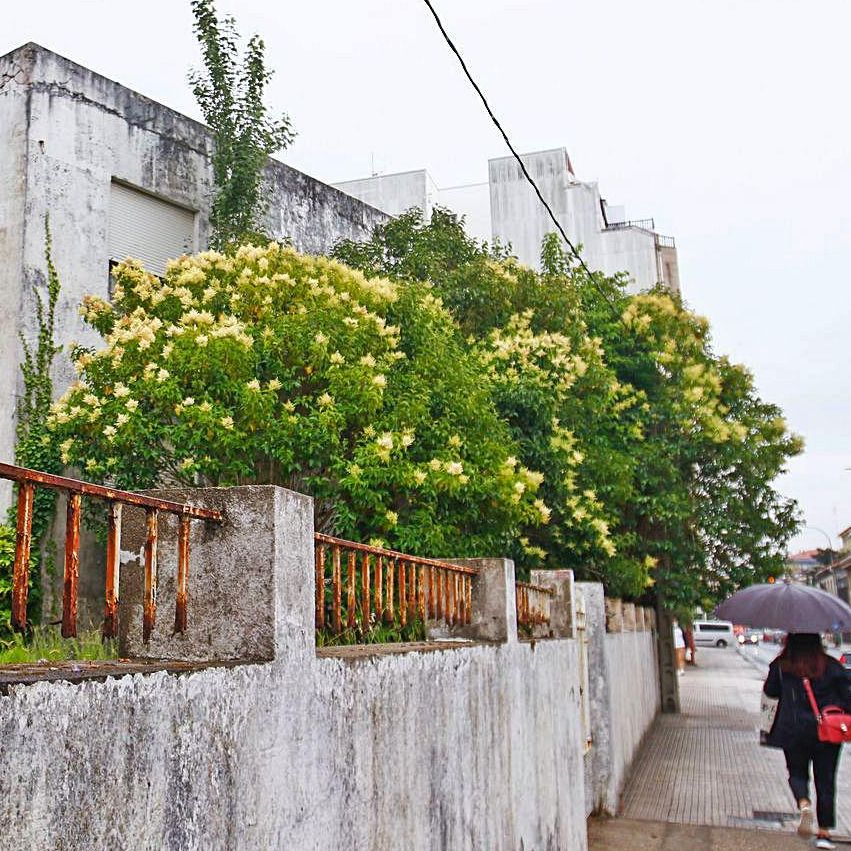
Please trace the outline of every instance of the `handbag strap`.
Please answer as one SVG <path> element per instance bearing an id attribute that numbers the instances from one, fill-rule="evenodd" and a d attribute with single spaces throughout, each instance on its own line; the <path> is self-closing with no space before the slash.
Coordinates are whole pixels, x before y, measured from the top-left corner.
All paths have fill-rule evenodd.
<path id="1" fill-rule="evenodd" d="M 809 679 L 805 677 L 803 681 L 804 688 L 806 692 L 813 712 L 818 723 L 821 723 L 822 719 L 822 714 L 817 704 Z"/>

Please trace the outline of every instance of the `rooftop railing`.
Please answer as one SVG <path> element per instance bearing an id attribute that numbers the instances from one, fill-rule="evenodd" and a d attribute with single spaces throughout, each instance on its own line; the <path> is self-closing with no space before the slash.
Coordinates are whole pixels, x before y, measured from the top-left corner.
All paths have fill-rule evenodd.
<path id="1" fill-rule="evenodd" d="M 676 246 L 674 237 L 661 235 L 657 234 L 656 239 L 657 246 L 661 247 L 672 248 L 676 248 Z"/>
<path id="2" fill-rule="evenodd" d="M 655 221 L 651 218 L 638 220 L 630 220 L 619 222 L 611 222 L 606 225 L 606 230 L 615 230 L 631 228 L 639 228 L 650 231 L 655 231 Z"/>
<path id="3" fill-rule="evenodd" d="M 14 481 L 18 484 L 16 546 L 13 574 L 12 603 L 12 625 L 19 630 L 26 629 L 34 495 L 37 486 L 67 493 L 64 563 L 62 637 L 76 637 L 82 497 L 86 495 L 108 503 L 108 527 L 106 551 L 104 638 L 116 638 L 118 622 L 118 594 L 122 508 L 126 505 L 144 508 L 146 515 L 146 534 L 144 552 L 143 640 L 147 643 L 156 620 L 158 514 L 165 513 L 176 515 L 179 522 L 175 620 L 174 632 L 186 631 L 190 548 L 189 535 L 191 519 L 222 522 L 224 516 L 219 512 L 200 508 L 7 464 L 0 462 L 0 478 Z"/>
<path id="4" fill-rule="evenodd" d="M 404 627 L 418 620 L 424 624 L 429 621 L 449 626 L 470 625 L 472 606 L 472 581 L 478 569 L 353 542 L 315 533 L 315 561 L 316 579 L 315 618 L 317 631 L 326 630 L 336 636 L 354 628 L 364 633 L 377 623 Z"/>

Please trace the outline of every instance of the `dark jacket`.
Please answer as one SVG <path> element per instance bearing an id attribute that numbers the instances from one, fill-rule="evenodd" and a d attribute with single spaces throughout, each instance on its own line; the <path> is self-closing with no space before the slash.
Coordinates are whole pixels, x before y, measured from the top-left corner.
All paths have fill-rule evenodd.
<path id="1" fill-rule="evenodd" d="M 780 699 L 775 722 L 767 741 L 770 746 L 783 748 L 817 743 L 818 739 L 815 718 L 801 678 L 789 672 L 781 671 L 779 661 L 771 662 L 763 690 L 767 696 Z M 832 657 L 828 662 L 824 674 L 821 678 L 811 680 L 811 684 L 819 709 L 832 704 L 851 712 L 851 683 L 843 666 Z"/>

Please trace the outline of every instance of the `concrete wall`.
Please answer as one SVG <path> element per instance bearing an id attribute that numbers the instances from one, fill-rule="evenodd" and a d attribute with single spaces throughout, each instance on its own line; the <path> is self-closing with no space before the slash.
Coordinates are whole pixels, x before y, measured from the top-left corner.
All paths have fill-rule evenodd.
<path id="1" fill-rule="evenodd" d="M 335 188 L 390 215 L 398 215 L 413 207 L 417 207 L 424 211 L 426 217 L 430 216 L 432 196 L 437 189 L 425 169 L 385 175 L 378 175 L 364 179 L 352 180 L 334 184 Z"/>
<path id="2" fill-rule="evenodd" d="M 0 62 L 0 182 L 0 298 L 4 307 L 0 314 L 0 458 L 11 461 L 10 448 L 14 446 L 14 411 L 17 394 L 17 374 L 5 366 L 20 363 L 21 353 L 17 331 L 22 305 L 23 248 L 25 229 L 26 180 L 26 123 L 19 119 L 27 114 L 28 94 L 23 84 L 25 80 L 25 69 L 4 57 Z M 0 480 L 0 506 L 7 505 L 11 494 L 11 483 Z"/>
<path id="3" fill-rule="evenodd" d="M 600 247 L 598 256 L 599 268 L 610 276 L 627 270 L 637 289 L 646 289 L 652 287 L 662 279 L 658 263 L 655 234 L 651 231 L 635 227 L 601 231 L 600 237 Z"/>
<path id="4" fill-rule="evenodd" d="M 610 716 L 611 722 L 609 774 L 603 804 L 604 811 L 613 814 L 617 812 L 620 798 L 631 764 L 644 737 L 660 709 L 659 682 L 655 638 L 652 632 L 626 632 L 619 634 L 606 636 L 605 650 L 610 698 Z"/>
<path id="5" fill-rule="evenodd" d="M 190 497 L 197 504 L 215 504 L 225 512 L 226 526 L 197 532 L 190 582 L 189 628 L 183 641 L 203 642 L 215 615 L 226 642 L 241 640 L 224 620 L 246 600 L 217 601 L 218 610 L 205 603 L 204 585 L 217 570 L 242 573 L 247 595 L 262 580 L 271 592 L 260 641 L 272 634 L 276 658 L 269 663 L 212 668 L 178 676 L 163 672 L 74 685 L 50 683 L 14 687 L 0 701 L 0 789 L 0 828 L 22 848 L 102 849 L 254 849 L 386 851 L 392 849 L 583 851 L 586 847 L 583 779 L 577 689 L 577 650 L 574 640 L 469 644 L 446 650 L 389 654 L 376 648 L 362 654 L 317 659 L 313 644 L 312 507 L 308 498 L 279 489 L 253 487 Z M 136 570 L 138 540 L 129 529 L 122 543 L 123 574 Z M 164 635 L 174 614 L 169 594 L 158 599 Z M 130 589 L 122 603 L 122 618 L 139 600 Z M 165 526 L 160 545 L 164 554 L 173 542 Z M 214 563 L 204 563 L 204 550 L 223 554 Z M 217 584 L 226 590 L 232 577 Z"/>
<path id="6" fill-rule="evenodd" d="M 34 292 L 44 275 L 44 216 L 50 214 L 53 237 L 53 256 L 63 283 L 57 313 L 57 342 L 97 344 L 97 337 L 78 317 L 77 308 L 84 294 L 108 295 L 108 236 L 110 186 L 114 179 L 197 213 L 197 248 L 206 247 L 211 189 L 210 134 L 203 125 L 43 48 L 30 43 L 0 59 L 0 294 L 7 309 L 0 314 L 0 459 L 10 460 L 13 453 L 13 411 L 16 392 L 20 392 L 18 330 L 31 339 L 35 330 Z M 327 252 L 341 238 L 365 238 L 386 215 L 275 160 L 270 160 L 265 176 L 268 199 L 267 228 L 274 237 L 289 237 L 297 249 L 313 253 Z M 57 392 L 61 392 L 74 377 L 68 358 L 58 355 L 54 379 Z"/>
<path id="7" fill-rule="evenodd" d="M 589 682 L 593 739 L 584 761 L 585 795 L 585 813 L 600 812 L 613 815 L 618 812 L 619 800 L 634 756 L 660 709 L 660 695 L 655 632 L 651 617 L 642 615 L 632 622 L 643 625 L 642 631 L 624 631 L 622 613 L 610 627 L 618 632 L 607 632 L 607 604 L 621 602 L 605 600 L 601 585 L 595 583 L 575 583 L 585 600 L 590 674 Z M 623 605 L 608 605 L 610 612 L 623 613 Z"/>

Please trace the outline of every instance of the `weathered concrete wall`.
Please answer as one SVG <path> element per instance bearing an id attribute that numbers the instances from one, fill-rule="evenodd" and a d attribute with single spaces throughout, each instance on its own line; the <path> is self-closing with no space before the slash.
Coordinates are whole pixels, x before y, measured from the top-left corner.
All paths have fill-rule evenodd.
<path id="1" fill-rule="evenodd" d="M 607 635 L 605 643 L 606 666 L 610 698 L 610 762 L 603 807 L 606 812 L 613 814 L 617 812 L 620 796 L 632 761 L 645 735 L 660 710 L 659 683 L 655 636 L 652 632 L 625 632 L 617 635 Z"/>
<path id="2" fill-rule="evenodd" d="M 586 611 L 586 635 L 588 643 L 589 693 L 592 738 L 591 745 L 584 755 L 585 815 L 602 810 L 601 803 L 605 797 L 605 785 L 610 772 L 612 728 L 609 722 L 610 702 L 607 662 L 605 651 L 606 627 L 604 592 L 601 583 L 575 583 L 576 590 L 583 595 Z"/>
<path id="3" fill-rule="evenodd" d="M 430 216 L 432 198 L 437 188 L 425 169 L 375 176 L 362 179 L 351 180 L 334 184 L 335 188 L 391 215 L 398 215 L 413 207 L 421 209 L 426 217 Z"/>
<path id="4" fill-rule="evenodd" d="M 102 849 L 253 849 L 386 851 L 390 849 L 449 851 L 584 851 L 586 844 L 575 641 L 569 640 L 469 645 L 448 650 L 341 658 L 317 658 L 313 649 L 312 510 L 306 498 L 275 488 L 242 488 L 215 498 L 229 516 L 270 509 L 271 521 L 255 525 L 243 551 L 255 581 L 265 568 L 274 599 L 275 661 L 185 674 L 138 675 L 75 686 L 53 682 L 16 688 L 0 700 L 0 789 L 0 829 L 22 848 Z M 190 629 L 202 635 L 207 608 L 190 598 Z M 138 570 L 129 551 L 123 553 L 123 572 Z M 193 564 L 193 573 L 215 572 L 215 565 Z M 172 613 L 170 600 L 159 598 L 163 617 Z"/>
<path id="5" fill-rule="evenodd" d="M 658 264 L 655 234 L 651 231 L 635 227 L 610 230 L 603 230 L 600 235 L 600 253 L 597 259 L 601 270 L 607 274 L 612 275 L 619 272 L 628 271 L 631 279 L 635 282 L 635 289 L 647 289 L 657 284 L 662 278 Z"/>
<path id="6" fill-rule="evenodd" d="M 604 599 L 602 586 L 596 583 L 575 583 L 585 599 L 589 662 L 589 686 L 593 737 L 591 747 L 585 755 L 585 811 L 589 816 L 592 812 L 617 813 L 620 795 L 632 760 L 643 738 L 659 711 L 660 703 L 655 631 L 622 632 L 622 620 L 615 618 L 618 633 L 607 632 L 607 608 L 609 615 L 623 611 L 620 601 Z"/>
<path id="7" fill-rule="evenodd" d="M 21 289 L 26 195 L 26 123 L 20 119 L 27 114 L 28 96 L 24 86 L 25 70 L 9 56 L 0 58 L 0 184 L 0 299 L 4 308 L 0 311 L 0 457 L 6 461 L 12 460 L 11 450 L 14 445 L 14 412 L 17 389 L 17 374 L 5 366 L 19 363 L 21 356 L 18 334 L 22 295 Z M 11 497 L 11 483 L 0 481 L 0 506 L 5 506 Z"/>

